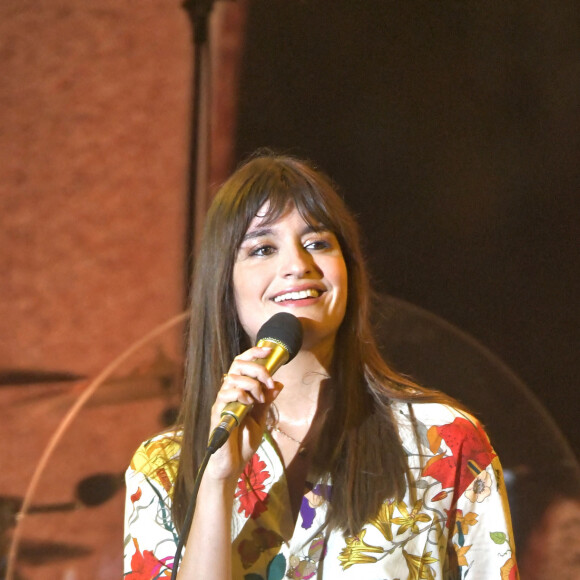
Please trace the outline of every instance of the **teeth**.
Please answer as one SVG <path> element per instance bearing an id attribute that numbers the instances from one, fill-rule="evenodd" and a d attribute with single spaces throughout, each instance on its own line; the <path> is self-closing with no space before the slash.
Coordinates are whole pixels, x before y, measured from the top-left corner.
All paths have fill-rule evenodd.
<path id="1" fill-rule="evenodd" d="M 280 302 L 288 300 L 298 300 L 307 298 L 312 297 L 317 297 L 321 295 L 321 291 L 314 289 L 309 289 L 296 292 L 291 292 L 284 294 L 278 296 L 274 298 L 274 302 Z"/>

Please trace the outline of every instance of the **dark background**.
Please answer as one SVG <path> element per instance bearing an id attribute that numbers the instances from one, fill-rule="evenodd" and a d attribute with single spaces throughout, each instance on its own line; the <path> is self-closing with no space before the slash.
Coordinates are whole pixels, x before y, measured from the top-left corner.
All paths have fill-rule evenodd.
<path id="1" fill-rule="evenodd" d="M 237 152 L 239 160 L 263 145 L 310 158 L 337 181 L 350 207 L 357 213 L 366 243 L 365 247 L 376 289 L 428 309 L 479 340 L 507 363 L 546 407 L 575 450 L 580 448 L 578 417 L 578 353 L 580 320 L 577 304 L 580 270 L 578 229 L 580 178 L 580 40 L 579 11 L 574 1 L 513 2 L 344 0 L 324 1 L 253 0 L 250 10 L 241 83 Z M 509 411 L 518 414 L 517 404 Z"/>

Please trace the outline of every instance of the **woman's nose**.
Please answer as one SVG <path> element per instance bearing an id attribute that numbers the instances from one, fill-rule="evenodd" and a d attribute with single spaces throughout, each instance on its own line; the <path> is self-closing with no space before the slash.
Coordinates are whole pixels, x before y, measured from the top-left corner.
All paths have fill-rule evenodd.
<path id="1" fill-rule="evenodd" d="M 282 252 L 281 274 L 285 277 L 302 277 L 313 272 L 316 268 L 312 255 L 301 245 L 295 247 L 287 248 Z"/>

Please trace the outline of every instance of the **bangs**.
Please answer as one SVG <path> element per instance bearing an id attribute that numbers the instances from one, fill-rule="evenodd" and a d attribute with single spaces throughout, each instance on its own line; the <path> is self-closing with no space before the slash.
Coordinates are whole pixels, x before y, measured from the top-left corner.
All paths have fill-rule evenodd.
<path id="1" fill-rule="evenodd" d="M 238 227 L 238 245 L 240 244 L 253 219 L 258 216 L 263 219 L 262 224 L 267 225 L 276 221 L 287 212 L 295 208 L 306 223 L 316 229 L 323 227 L 340 237 L 341 223 L 336 218 L 336 211 L 331 200 L 336 197 L 333 185 L 309 168 L 305 170 L 304 164 L 294 167 L 287 162 L 276 161 L 272 166 L 272 160 L 257 159 L 252 163 L 254 172 L 238 195 L 236 212 L 238 216 L 244 216 L 242 227 Z M 270 161 L 257 172 L 255 166 L 258 161 Z"/>

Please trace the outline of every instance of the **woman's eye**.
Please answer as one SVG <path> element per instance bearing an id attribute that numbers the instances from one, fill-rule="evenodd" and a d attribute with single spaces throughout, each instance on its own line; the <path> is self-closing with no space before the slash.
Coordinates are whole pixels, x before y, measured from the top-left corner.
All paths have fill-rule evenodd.
<path id="1" fill-rule="evenodd" d="M 322 250 L 326 249 L 330 247 L 330 243 L 326 240 L 322 239 L 317 239 L 319 240 L 314 240 L 306 243 L 305 248 L 309 250 Z"/>
<path id="2" fill-rule="evenodd" d="M 253 249 L 250 253 L 250 255 L 255 256 L 268 256 L 274 253 L 275 249 L 273 246 L 269 245 L 263 245 Z"/>

